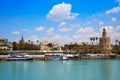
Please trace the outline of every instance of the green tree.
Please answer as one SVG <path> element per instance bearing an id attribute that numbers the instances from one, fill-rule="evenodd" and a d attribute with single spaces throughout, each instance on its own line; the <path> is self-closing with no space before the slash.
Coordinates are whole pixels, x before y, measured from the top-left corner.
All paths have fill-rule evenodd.
<path id="1" fill-rule="evenodd" d="M 84 41 L 82 44 L 82 52 L 85 52 L 83 53 L 88 52 L 88 48 L 86 43 Z"/>
<path id="2" fill-rule="evenodd" d="M 20 48 L 18 43 L 17 42 L 13 42 L 12 44 L 13 46 L 13 50 L 19 50 Z"/>
<path id="3" fill-rule="evenodd" d="M 73 49 L 75 53 L 79 53 L 80 51 L 79 45 L 76 43 L 74 44 L 73 45 Z"/>
<path id="4" fill-rule="evenodd" d="M 47 45 L 52 51 L 53 47 L 53 44 L 52 43 L 48 43 Z"/>
<path id="5" fill-rule="evenodd" d="M 47 46 L 52 48 L 53 46 L 53 44 L 52 43 L 48 43 L 48 45 Z"/>

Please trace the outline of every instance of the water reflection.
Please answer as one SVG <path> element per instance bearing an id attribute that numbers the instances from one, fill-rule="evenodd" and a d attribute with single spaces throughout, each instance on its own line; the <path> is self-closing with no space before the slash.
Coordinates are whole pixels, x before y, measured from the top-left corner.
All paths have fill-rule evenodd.
<path id="1" fill-rule="evenodd" d="M 112 67 L 111 62 L 110 60 L 103 60 L 101 63 L 101 72 L 102 80 L 111 80 L 111 74 L 112 72 L 111 65 Z"/>
<path id="2" fill-rule="evenodd" d="M 5 62 L 0 62 L 0 79 L 3 80 L 80 80 L 78 79 L 83 80 L 118 80 L 119 78 L 120 70 L 119 72 L 120 60 L 69 60 L 67 61 L 23 61 Z"/>

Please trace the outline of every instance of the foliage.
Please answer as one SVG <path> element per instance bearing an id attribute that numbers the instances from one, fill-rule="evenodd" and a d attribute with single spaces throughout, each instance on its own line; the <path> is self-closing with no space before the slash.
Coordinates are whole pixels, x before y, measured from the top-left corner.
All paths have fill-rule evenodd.
<path id="1" fill-rule="evenodd" d="M 13 50 L 38 50 L 39 49 L 38 46 L 32 43 L 28 42 L 20 42 L 18 43 L 16 42 L 11 43 L 13 44 Z"/>
<path id="2" fill-rule="evenodd" d="M 48 45 L 47 46 L 52 48 L 53 46 L 53 44 L 52 43 L 48 43 Z"/>

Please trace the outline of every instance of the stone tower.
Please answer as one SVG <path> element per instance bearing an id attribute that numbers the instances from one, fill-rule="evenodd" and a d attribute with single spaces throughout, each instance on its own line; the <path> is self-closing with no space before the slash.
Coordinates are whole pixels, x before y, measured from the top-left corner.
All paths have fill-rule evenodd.
<path id="1" fill-rule="evenodd" d="M 103 29 L 102 36 L 100 37 L 99 42 L 100 47 L 102 55 L 103 54 L 111 54 L 112 46 L 111 48 L 110 37 L 107 37 L 106 33 L 106 29 L 104 27 Z"/>

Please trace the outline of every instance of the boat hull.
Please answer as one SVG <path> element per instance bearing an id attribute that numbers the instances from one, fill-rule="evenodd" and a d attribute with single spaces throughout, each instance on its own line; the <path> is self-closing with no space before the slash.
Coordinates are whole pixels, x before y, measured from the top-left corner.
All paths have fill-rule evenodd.
<path id="1" fill-rule="evenodd" d="M 33 58 L 13 58 L 9 57 L 11 58 L 7 58 L 7 61 L 22 61 L 29 60 L 33 60 Z"/>

